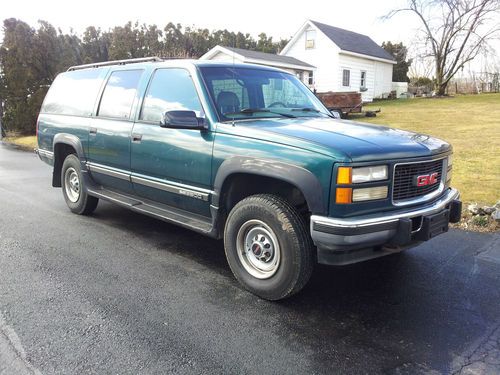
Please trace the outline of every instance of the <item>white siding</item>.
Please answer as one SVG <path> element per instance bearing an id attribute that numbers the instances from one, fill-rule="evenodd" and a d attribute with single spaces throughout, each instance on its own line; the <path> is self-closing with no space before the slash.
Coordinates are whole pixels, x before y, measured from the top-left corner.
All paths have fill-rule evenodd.
<path id="1" fill-rule="evenodd" d="M 365 86 L 367 90 L 361 93 L 363 102 L 369 102 L 373 100 L 375 88 L 375 63 L 373 60 L 340 54 L 339 57 L 339 66 L 337 72 L 338 80 L 339 84 L 335 91 L 341 92 L 354 91 L 360 92 L 361 84 L 361 72 L 366 71 L 366 81 Z M 344 68 L 350 70 L 350 83 L 349 87 L 342 86 L 342 76 Z"/>
<path id="2" fill-rule="evenodd" d="M 319 92 L 334 91 L 332 92 L 360 91 L 360 87 L 361 71 L 366 71 L 366 91 L 362 92 L 363 101 L 369 102 L 376 98 L 384 96 L 390 93 L 391 89 L 393 64 L 378 61 L 368 58 L 353 56 L 341 53 L 340 48 L 319 30 L 311 25 L 308 25 L 299 33 L 297 38 L 293 44 L 288 47 L 288 49 L 284 55 L 291 56 L 308 63 L 316 67 L 314 73 L 315 89 Z M 312 49 L 306 49 L 306 30 L 316 29 L 316 34 L 315 47 Z M 350 83 L 349 87 L 342 86 L 342 69 L 350 69 Z"/>
<path id="3" fill-rule="evenodd" d="M 392 86 L 392 82 L 393 64 L 375 61 L 375 78 L 376 76 L 375 85 L 374 98 L 388 97 L 386 96 L 391 93 Z"/>
<path id="4" fill-rule="evenodd" d="M 314 71 L 314 79 L 315 83 L 313 87 L 319 92 L 335 91 L 338 80 L 337 70 L 339 54 L 340 49 L 328 38 L 324 34 L 318 30 L 316 32 L 315 46 L 311 49 L 306 49 L 305 29 L 304 29 L 295 42 L 284 55 L 291 56 L 308 63 L 316 67 Z"/>

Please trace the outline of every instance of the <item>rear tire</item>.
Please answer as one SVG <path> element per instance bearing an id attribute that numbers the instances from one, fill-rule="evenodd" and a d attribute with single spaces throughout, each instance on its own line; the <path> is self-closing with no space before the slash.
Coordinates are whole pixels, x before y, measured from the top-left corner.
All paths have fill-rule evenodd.
<path id="1" fill-rule="evenodd" d="M 92 213 L 96 209 L 98 202 L 98 198 L 88 195 L 84 185 L 84 181 L 82 177 L 80 160 L 76 155 L 70 154 L 64 160 L 61 173 L 61 184 L 64 198 L 71 212 L 81 215 L 87 215 Z"/>
<path id="2" fill-rule="evenodd" d="M 291 296 L 301 290 L 306 284 L 311 276 L 314 265 L 313 247 L 307 226 L 295 208 L 282 198 L 268 194 L 261 194 L 248 197 L 239 202 L 231 211 L 226 222 L 224 237 L 226 258 L 233 273 L 244 288 L 262 298 L 269 300 L 280 300 Z"/>

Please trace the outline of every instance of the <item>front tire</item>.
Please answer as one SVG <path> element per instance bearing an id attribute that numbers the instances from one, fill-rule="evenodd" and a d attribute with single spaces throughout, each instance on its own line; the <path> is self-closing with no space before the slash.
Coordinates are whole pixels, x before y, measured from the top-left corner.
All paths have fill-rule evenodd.
<path id="1" fill-rule="evenodd" d="M 282 198 L 268 194 L 261 194 L 248 197 L 239 202 L 231 211 L 226 222 L 224 237 L 226 258 L 233 273 L 244 288 L 262 298 L 269 300 L 278 300 L 286 298 L 300 291 L 309 280 L 314 266 L 313 247 L 306 224 L 295 208 Z"/>
<path id="2" fill-rule="evenodd" d="M 91 214 L 96 209 L 98 202 L 98 198 L 88 195 L 85 189 L 81 171 L 80 161 L 76 155 L 70 154 L 64 160 L 61 173 L 61 184 L 64 198 L 69 209 L 75 214 L 86 215 Z"/>

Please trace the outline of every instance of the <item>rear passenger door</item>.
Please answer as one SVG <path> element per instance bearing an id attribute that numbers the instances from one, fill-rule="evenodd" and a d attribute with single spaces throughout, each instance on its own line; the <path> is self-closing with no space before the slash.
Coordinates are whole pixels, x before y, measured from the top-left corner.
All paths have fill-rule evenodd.
<path id="1" fill-rule="evenodd" d="M 160 122 L 165 112 L 171 110 L 193 110 L 198 117 L 204 117 L 204 112 L 190 73 L 184 68 L 159 68 L 154 71 L 145 95 L 139 117 L 133 129 L 131 159 L 132 179 L 136 193 L 143 197 L 178 208 L 206 216 L 210 216 L 209 204 L 210 200 L 211 168 L 213 134 L 210 130 L 165 128 L 160 126 Z"/>
<path id="2" fill-rule="evenodd" d="M 133 117 L 138 100 L 137 90 L 144 70 L 137 69 L 112 71 L 109 76 L 101 96 L 96 117 L 92 120 L 89 132 L 89 168 L 95 181 L 105 187 L 126 192 L 132 193 L 133 189 L 130 179 L 130 138 L 133 126 Z"/>

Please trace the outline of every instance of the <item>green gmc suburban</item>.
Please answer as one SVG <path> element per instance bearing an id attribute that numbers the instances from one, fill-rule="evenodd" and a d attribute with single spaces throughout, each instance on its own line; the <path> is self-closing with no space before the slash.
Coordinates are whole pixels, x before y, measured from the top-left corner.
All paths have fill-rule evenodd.
<path id="1" fill-rule="evenodd" d="M 57 76 L 43 103 L 37 124 L 38 156 L 53 167 L 52 186 L 61 188 L 69 209 L 76 214 L 91 214 L 100 198 L 215 238 L 223 238 L 227 260 L 235 276 L 246 289 L 265 299 L 276 300 L 290 296 L 302 289 L 310 277 L 315 263 L 342 265 L 366 260 L 400 251 L 447 231 L 449 223 L 459 221 L 461 213 L 460 193 L 451 187 L 452 149 L 448 143 L 429 136 L 390 128 L 335 119 L 309 89 L 289 72 L 257 65 L 149 58 L 76 66 Z"/>

